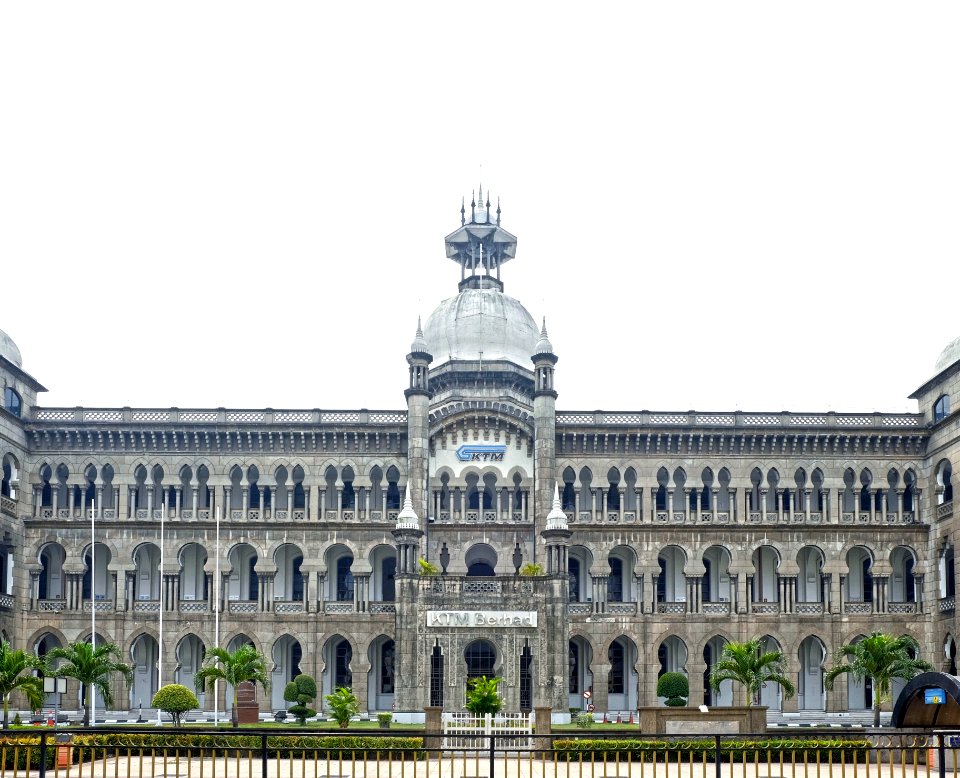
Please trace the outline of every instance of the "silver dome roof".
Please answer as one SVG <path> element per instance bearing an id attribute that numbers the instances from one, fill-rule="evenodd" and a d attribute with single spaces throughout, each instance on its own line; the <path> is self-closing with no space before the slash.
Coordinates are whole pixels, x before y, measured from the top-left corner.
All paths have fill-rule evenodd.
<path id="1" fill-rule="evenodd" d="M 22 369 L 22 358 L 21 353 L 15 342 L 4 332 L 0 329 L 0 354 L 18 367 Z"/>
<path id="2" fill-rule="evenodd" d="M 960 336 L 947 345 L 944 349 L 936 362 L 935 371 L 938 373 L 951 365 L 960 359 Z"/>
<path id="3" fill-rule="evenodd" d="M 473 361 L 482 360 L 504 360 L 532 370 L 531 362 L 540 334 L 533 318 L 520 302 L 495 288 L 465 288 L 457 296 L 443 301 L 430 316 L 424 327 L 424 337 L 434 358 L 434 366 L 454 360 L 466 360 Z"/>

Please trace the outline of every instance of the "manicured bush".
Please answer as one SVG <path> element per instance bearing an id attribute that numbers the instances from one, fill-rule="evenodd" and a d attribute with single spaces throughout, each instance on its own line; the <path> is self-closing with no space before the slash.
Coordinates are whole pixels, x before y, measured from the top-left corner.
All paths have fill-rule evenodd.
<path id="1" fill-rule="evenodd" d="M 316 711 L 308 705 L 315 700 L 317 695 L 317 686 L 315 680 L 309 675 L 300 674 L 285 686 L 283 696 L 285 701 L 296 703 L 288 711 L 298 720 L 301 725 L 305 724 L 306 719 L 316 715 Z"/>
<path id="2" fill-rule="evenodd" d="M 158 708 L 172 717 L 174 726 L 180 726 L 182 714 L 199 707 L 199 703 L 195 694 L 185 686 L 178 684 L 168 684 L 159 689 L 152 698 L 152 707 Z"/>
<path id="3" fill-rule="evenodd" d="M 592 728 L 595 723 L 592 713 L 588 712 L 580 712 L 575 719 L 575 724 L 578 728 L 585 729 Z"/>
<path id="4" fill-rule="evenodd" d="M 660 676 L 658 680 L 656 690 L 658 696 L 666 698 L 665 705 L 675 707 L 681 707 L 686 705 L 689 694 L 689 682 L 686 675 L 678 672 L 667 672 Z"/>

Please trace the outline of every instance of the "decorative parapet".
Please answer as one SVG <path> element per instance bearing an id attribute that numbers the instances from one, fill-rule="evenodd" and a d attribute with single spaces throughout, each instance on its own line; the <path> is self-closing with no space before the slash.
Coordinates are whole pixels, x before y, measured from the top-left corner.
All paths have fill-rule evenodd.
<path id="1" fill-rule="evenodd" d="M 180 424 L 224 424 L 235 425 L 258 424 L 297 424 L 301 425 L 356 424 L 388 425 L 405 424 L 407 419 L 407 411 L 331 410 L 313 410 L 188 409 L 170 408 L 166 409 L 148 408 L 144 409 L 124 408 L 48 408 L 38 407 L 33 409 L 31 420 L 35 422 L 62 422 L 96 424 L 150 424 L 157 423 Z"/>
<path id="2" fill-rule="evenodd" d="M 813 428 L 833 428 L 842 427 L 863 429 L 906 430 L 921 430 L 925 428 L 924 414 L 847 414 L 831 412 L 819 413 L 795 413 L 789 412 L 773 413 L 725 412 L 712 413 L 686 412 L 558 412 L 556 416 L 557 426 L 618 426 L 653 427 L 661 426 L 736 427 L 778 427 L 784 429 Z"/>

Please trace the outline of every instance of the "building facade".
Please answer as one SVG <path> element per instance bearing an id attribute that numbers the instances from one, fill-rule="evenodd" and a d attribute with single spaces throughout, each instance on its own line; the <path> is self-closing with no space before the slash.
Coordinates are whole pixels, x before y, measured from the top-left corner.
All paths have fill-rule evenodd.
<path id="1" fill-rule="evenodd" d="M 788 701 L 772 688 L 761 695 L 773 718 L 803 711 L 831 713 L 869 709 L 873 690 L 850 681 L 825 692 L 822 677 L 842 646 L 875 629 L 914 636 L 934 667 L 956 673 L 953 463 L 960 455 L 960 415 L 950 410 L 960 391 L 960 338 L 947 346 L 929 379 L 915 392 L 919 413 L 584 412 L 556 410 L 563 373 L 547 333 L 504 288 L 500 268 L 515 257 L 517 243 L 481 194 L 445 241 L 446 256 L 460 267 L 459 289 L 415 329 L 403 409 L 346 411 L 146 408 L 53 408 L 37 405 L 42 386 L 25 371 L 14 341 L 0 332 L 2 495 L 0 499 L 0 631 L 16 645 L 39 653 L 90 635 L 94 608 L 97 636 L 117 643 L 135 669 L 133 684 L 116 686 L 117 708 L 148 707 L 159 682 L 191 684 L 208 646 L 252 643 L 267 656 L 274 683 L 261 709 L 283 709 L 282 686 L 300 671 L 316 676 L 324 692 L 350 685 L 367 711 L 393 710 L 413 718 L 429 704 L 460 710 L 468 677 L 498 675 L 510 709 L 549 705 L 559 714 L 584 707 L 586 690 L 597 711 L 620 712 L 657 704 L 656 679 L 666 669 L 687 673 L 693 704 L 741 704 L 738 690 L 709 691 L 704 679 L 726 641 L 758 637 L 787 654 L 799 693 Z M 78 707 L 74 687 L 63 705 Z"/>

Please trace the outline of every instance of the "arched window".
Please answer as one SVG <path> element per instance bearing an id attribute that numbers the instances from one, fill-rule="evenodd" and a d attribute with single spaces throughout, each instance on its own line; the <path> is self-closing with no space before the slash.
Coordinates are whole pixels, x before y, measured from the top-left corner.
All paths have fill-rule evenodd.
<path id="1" fill-rule="evenodd" d="M 610 574 L 608 578 L 608 601 L 613 602 L 623 602 L 623 567 L 622 560 L 612 556 L 609 560 L 610 568 Z"/>
<path id="2" fill-rule="evenodd" d="M 439 644 L 435 644 L 431 656 L 430 681 L 430 705 L 436 707 L 442 707 L 444 698 L 443 692 L 444 682 L 444 666 L 443 655 Z"/>
<path id="3" fill-rule="evenodd" d="M 625 685 L 624 679 L 625 671 L 624 651 L 623 644 L 619 641 L 614 641 L 610 646 L 608 650 L 608 659 L 610 663 L 610 667 L 608 675 L 608 694 L 623 694 Z"/>
<path id="4" fill-rule="evenodd" d="M 334 677 L 334 683 L 337 688 L 344 687 L 352 687 L 352 672 L 350 666 L 352 658 L 352 648 L 350 644 L 347 640 L 342 640 L 336 645 L 335 652 Z"/>
<path id="5" fill-rule="evenodd" d="M 580 580 L 580 562 L 575 558 L 568 558 L 568 565 L 569 589 L 569 602 L 579 602 Z"/>
<path id="6" fill-rule="evenodd" d="M 9 386 L 4 388 L 3 406 L 6 411 L 19 418 L 22 413 L 22 401 L 20 395 Z"/>
<path id="7" fill-rule="evenodd" d="M 950 414 L 950 398 L 947 394 L 941 396 L 935 401 L 933 413 L 935 423 L 940 421 Z"/>
<path id="8" fill-rule="evenodd" d="M 337 601 L 349 601 L 353 599 L 354 589 L 354 577 L 351 569 L 353 560 L 352 556 L 344 556 L 337 559 L 336 586 L 336 597 Z"/>
<path id="9" fill-rule="evenodd" d="M 484 676 L 493 678 L 496 655 L 493 645 L 485 640 L 475 640 L 466 647 L 464 655 L 467 667 L 467 681 Z"/>

